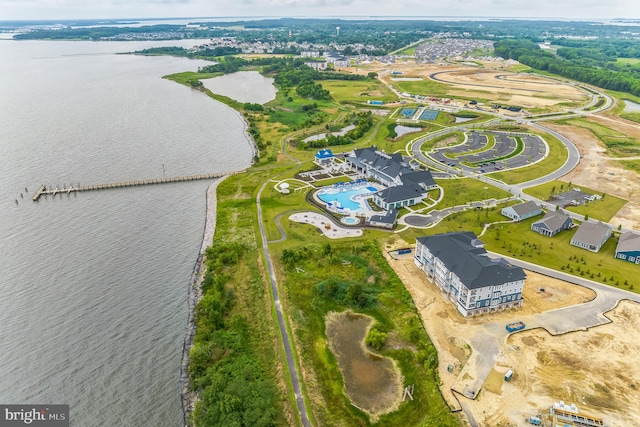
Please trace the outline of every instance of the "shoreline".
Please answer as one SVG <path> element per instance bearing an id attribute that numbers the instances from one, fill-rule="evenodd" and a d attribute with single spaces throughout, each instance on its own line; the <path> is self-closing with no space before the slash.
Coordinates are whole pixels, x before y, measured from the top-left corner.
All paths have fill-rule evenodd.
<path id="1" fill-rule="evenodd" d="M 201 285 L 206 269 L 204 262 L 205 249 L 212 244 L 215 232 L 217 205 L 217 186 L 228 176 L 223 176 L 209 185 L 206 195 L 206 217 L 201 248 L 195 264 L 192 273 L 189 283 L 187 303 L 188 301 L 188 318 L 182 352 L 180 374 L 180 384 L 181 390 L 180 395 L 183 414 L 183 424 L 185 427 L 189 426 L 189 416 L 192 412 L 195 406 L 197 399 L 197 394 L 190 390 L 189 366 L 190 360 L 189 356 L 192 345 L 196 327 L 194 320 L 195 314 L 195 307 L 202 297 Z"/>

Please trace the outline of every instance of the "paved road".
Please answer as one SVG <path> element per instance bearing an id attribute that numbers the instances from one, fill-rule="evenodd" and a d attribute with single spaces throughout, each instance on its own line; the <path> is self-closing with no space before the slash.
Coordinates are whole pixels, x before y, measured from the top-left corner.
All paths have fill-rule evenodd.
<path id="1" fill-rule="evenodd" d="M 293 357 L 291 345 L 288 333 L 286 326 L 279 296 L 277 281 L 270 254 L 265 230 L 260 201 L 263 190 L 270 181 L 265 181 L 261 187 L 256 198 L 257 210 L 263 250 L 268 270 L 272 293 L 273 302 L 276 309 L 278 323 L 283 344 L 285 350 L 289 374 L 296 399 L 296 403 L 301 420 L 304 427 L 310 427 L 310 424 L 303 396 L 301 392 L 299 378 L 296 366 Z"/>
<path id="2" fill-rule="evenodd" d="M 514 321 L 523 321 L 526 326 L 524 331 L 539 328 L 545 329 L 552 335 L 561 335 L 569 332 L 586 330 L 590 328 L 612 322 L 604 314 L 615 308 L 620 300 L 629 300 L 640 304 L 640 295 L 579 277 L 499 254 L 490 252 L 489 256 L 506 258 L 513 264 L 538 273 L 589 288 L 596 292 L 596 298 L 590 302 L 530 315 L 520 316 L 514 311 Z M 474 352 L 459 376 L 460 380 L 451 388 L 465 397 L 474 399 L 494 366 L 501 349 L 510 334 L 503 323 L 491 322 L 478 327 L 476 335 L 469 341 Z M 474 372 L 473 378 L 464 379 L 466 370 Z"/>

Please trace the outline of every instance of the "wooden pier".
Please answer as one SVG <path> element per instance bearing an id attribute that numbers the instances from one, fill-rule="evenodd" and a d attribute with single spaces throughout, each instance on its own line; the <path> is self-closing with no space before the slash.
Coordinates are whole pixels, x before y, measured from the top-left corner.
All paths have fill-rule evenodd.
<path id="1" fill-rule="evenodd" d="M 229 175 L 233 175 L 245 172 L 245 170 L 239 170 L 241 171 L 184 176 L 151 179 L 134 181 L 129 181 L 103 184 L 80 186 L 61 187 L 51 188 L 47 188 L 44 184 L 40 187 L 33 197 L 33 201 L 38 201 L 41 196 L 61 194 L 69 194 L 73 192 L 78 192 L 129 187 L 138 186 L 160 184 L 198 180 L 213 179 Z"/>

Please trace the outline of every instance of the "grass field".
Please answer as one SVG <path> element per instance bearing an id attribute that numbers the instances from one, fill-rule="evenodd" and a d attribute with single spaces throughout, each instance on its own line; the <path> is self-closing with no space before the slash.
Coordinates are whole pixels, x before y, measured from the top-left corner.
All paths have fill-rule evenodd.
<path id="1" fill-rule="evenodd" d="M 413 94 L 418 94 L 426 96 L 448 97 L 449 89 L 448 85 L 425 78 L 418 81 L 391 81 L 391 84 L 401 91 Z"/>
<path id="2" fill-rule="evenodd" d="M 323 88 L 329 91 L 334 99 L 339 102 L 343 102 L 347 101 L 354 102 L 366 102 L 370 100 L 378 100 L 386 103 L 396 101 L 397 97 L 388 87 L 375 78 L 374 80 L 358 81 L 330 80 L 321 81 Z"/>
<path id="3" fill-rule="evenodd" d="M 458 179 L 440 179 L 436 182 L 442 187 L 444 194 L 443 198 L 435 207 L 435 209 L 441 209 L 454 206 L 462 205 L 468 202 L 484 200 L 493 198 L 500 199 L 509 197 L 512 194 L 483 182 L 478 181 L 472 178 L 462 178 Z"/>
<path id="4" fill-rule="evenodd" d="M 580 186 L 579 189 L 588 194 L 597 194 L 603 196 L 601 200 L 597 200 L 581 206 L 568 206 L 567 210 L 583 215 L 588 215 L 589 218 L 607 222 L 611 220 L 615 215 L 628 201 L 611 195 L 601 193 L 591 189 Z M 557 194 L 568 191 L 576 186 L 569 185 L 570 183 L 558 180 L 557 180 L 538 186 L 525 189 L 524 192 L 542 200 L 546 200 L 550 198 L 552 194 Z"/>
<path id="5" fill-rule="evenodd" d="M 460 426 L 460 421 L 449 410 L 438 388 L 436 369 L 437 353 L 426 334 L 410 296 L 382 255 L 380 246 L 366 238 L 332 243 L 318 237 L 301 239 L 296 236 L 300 229 L 311 227 L 303 224 L 292 224 L 287 242 L 272 245 L 272 252 L 280 254 L 277 259 L 287 297 L 287 310 L 291 319 L 302 364 L 305 368 L 311 407 L 321 425 L 417 425 Z M 386 334 L 386 343 L 379 354 L 395 360 L 402 373 L 404 384 L 415 384 L 414 401 L 402 403 L 396 411 L 383 416 L 374 424 L 366 414 L 351 404 L 344 392 L 344 382 L 334 354 L 329 350 L 325 329 L 325 315 L 330 312 L 341 312 L 348 309 L 373 317 L 376 321 L 376 328 Z M 298 274 L 296 267 L 304 271 Z"/>
<path id="6" fill-rule="evenodd" d="M 570 241 L 577 229 L 563 231 L 550 239 L 530 230 L 531 223 L 540 218 L 532 218 L 518 223 L 498 224 L 489 229 L 483 239 L 488 250 L 511 256 L 561 271 L 609 285 L 637 292 L 640 288 L 640 281 L 637 266 L 625 261 L 615 259 L 615 249 L 617 245 L 617 237 L 611 237 L 597 254 L 571 245 Z"/>

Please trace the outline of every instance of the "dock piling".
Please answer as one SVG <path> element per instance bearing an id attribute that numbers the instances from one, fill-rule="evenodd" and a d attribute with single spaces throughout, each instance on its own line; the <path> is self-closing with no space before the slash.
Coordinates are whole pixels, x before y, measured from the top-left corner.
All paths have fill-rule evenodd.
<path id="1" fill-rule="evenodd" d="M 161 184 L 167 183 L 220 178 L 227 175 L 233 175 L 245 172 L 244 170 L 230 172 L 196 175 L 149 179 L 134 181 L 130 181 L 102 184 L 84 186 L 80 186 L 79 181 L 76 187 L 72 183 L 68 189 L 65 184 L 61 190 L 58 185 L 55 189 L 48 189 L 43 183 L 33 197 L 33 201 L 38 201 L 41 196 L 45 195 L 50 195 L 54 196 L 58 193 L 66 192 L 69 196 L 72 192 L 128 187 L 144 185 Z"/>

